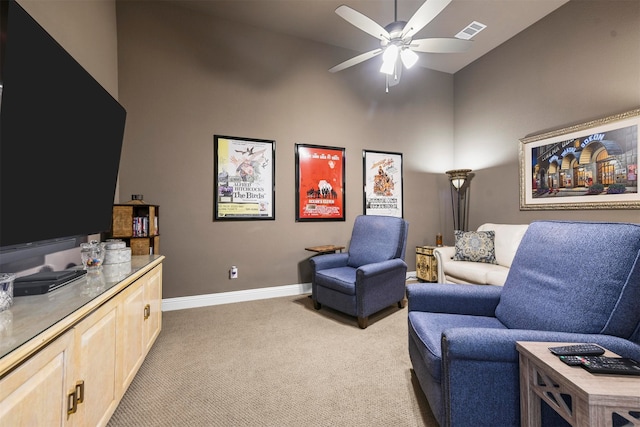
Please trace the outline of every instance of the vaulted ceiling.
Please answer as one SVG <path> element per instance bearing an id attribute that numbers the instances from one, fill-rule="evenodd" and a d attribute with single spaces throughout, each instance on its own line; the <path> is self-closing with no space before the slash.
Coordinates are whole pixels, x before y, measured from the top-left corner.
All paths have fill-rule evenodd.
<path id="1" fill-rule="evenodd" d="M 345 54 L 344 61 L 353 56 L 379 47 L 377 39 L 353 26 L 335 13 L 337 6 L 345 4 L 372 19 L 383 27 L 394 21 L 397 6 L 397 20 L 408 21 L 416 10 L 423 4 L 424 0 L 169 0 L 171 3 L 220 18 L 238 23 L 238 32 L 245 25 L 262 28 L 279 33 L 294 36 L 348 49 L 354 52 Z M 421 53 L 419 64 L 424 67 L 453 74 L 509 39 L 564 4 L 569 0 L 453 0 L 443 11 L 424 28 L 415 35 L 414 39 L 434 37 L 453 37 L 474 20 L 488 26 L 473 38 L 473 46 L 468 52 L 451 54 Z"/>

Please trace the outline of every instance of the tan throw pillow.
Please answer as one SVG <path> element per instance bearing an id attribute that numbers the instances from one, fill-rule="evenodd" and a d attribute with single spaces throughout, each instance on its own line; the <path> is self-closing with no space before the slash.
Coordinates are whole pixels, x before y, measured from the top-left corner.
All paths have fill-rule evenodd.
<path id="1" fill-rule="evenodd" d="M 478 262 L 496 264 L 494 240 L 495 240 L 495 231 L 471 231 L 467 232 L 455 230 L 455 239 L 456 237 L 454 260 Z"/>

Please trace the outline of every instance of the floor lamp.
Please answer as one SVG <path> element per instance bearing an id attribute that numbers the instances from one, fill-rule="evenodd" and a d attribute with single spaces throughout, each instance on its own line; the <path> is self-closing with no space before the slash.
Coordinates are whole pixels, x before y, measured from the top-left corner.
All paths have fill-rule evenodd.
<path id="1" fill-rule="evenodd" d="M 459 169 L 446 171 L 450 181 L 451 185 L 450 189 L 451 193 L 452 207 L 454 223 L 454 230 L 468 231 L 468 225 L 467 210 L 468 212 L 469 173 L 472 169 Z"/>

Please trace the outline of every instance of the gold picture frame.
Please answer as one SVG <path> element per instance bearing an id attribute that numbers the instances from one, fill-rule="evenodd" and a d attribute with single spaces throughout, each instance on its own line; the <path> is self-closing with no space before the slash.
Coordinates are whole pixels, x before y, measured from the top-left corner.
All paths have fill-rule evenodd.
<path id="1" fill-rule="evenodd" d="M 624 209 L 640 209 L 640 195 L 638 191 L 638 156 L 640 141 L 638 135 L 640 124 L 640 108 L 580 124 L 527 137 L 520 139 L 519 161 L 520 165 L 520 210 Z"/>

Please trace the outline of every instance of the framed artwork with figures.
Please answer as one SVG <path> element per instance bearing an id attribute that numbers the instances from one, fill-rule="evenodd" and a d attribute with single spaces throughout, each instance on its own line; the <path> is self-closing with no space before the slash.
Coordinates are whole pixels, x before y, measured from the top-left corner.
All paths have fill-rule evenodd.
<path id="1" fill-rule="evenodd" d="M 363 150 L 363 184 L 364 192 L 363 199 L 364 205 L 363 210 L 365 215 L 379 215 L 403 217 L 403 181 L 402 176 L 403 170 L 402 153 L 395 153 L 367 150 Z"/>
<path id="2" fill-rule="evenodd" d="M 313 221 L 345 221 L 345 148 L 302 144 L 295 144 L 296 182 L 296 222 Z"/>

